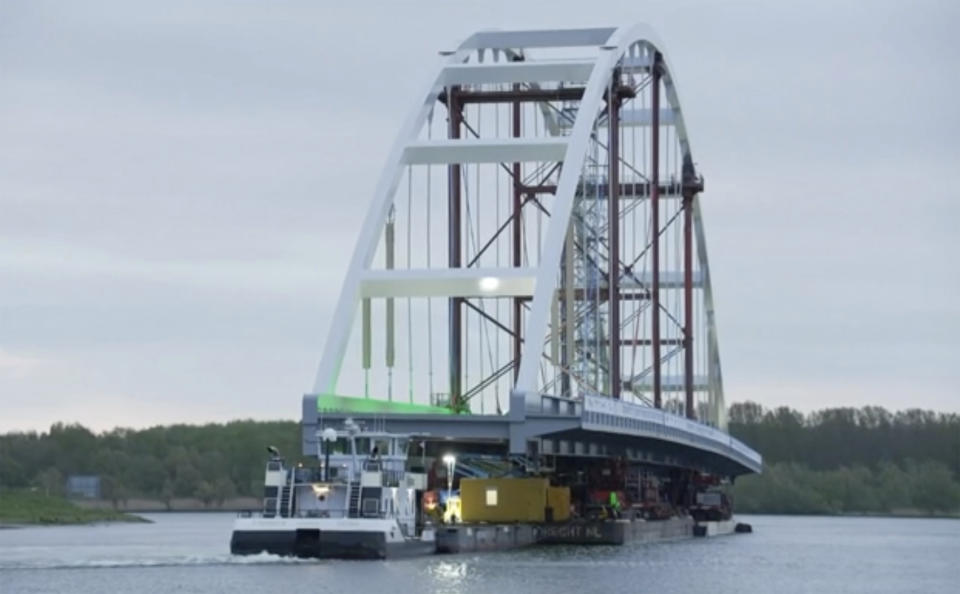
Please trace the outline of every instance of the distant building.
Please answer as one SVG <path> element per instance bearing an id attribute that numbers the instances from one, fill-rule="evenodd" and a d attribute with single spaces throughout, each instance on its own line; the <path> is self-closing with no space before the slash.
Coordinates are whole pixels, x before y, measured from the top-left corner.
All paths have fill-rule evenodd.
<path id="1" fill-rule="evenodd" d="M 66 484 L 66 495 L 69 497 L 95 499 L 100 498 L 101 490 L 100 477 L 97 475 L 72 475 L 67 477 Z"/>

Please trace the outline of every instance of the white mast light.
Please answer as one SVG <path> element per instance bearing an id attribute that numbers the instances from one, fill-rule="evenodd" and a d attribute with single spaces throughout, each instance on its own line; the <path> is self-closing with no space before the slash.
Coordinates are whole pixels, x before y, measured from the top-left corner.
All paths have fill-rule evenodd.
<path id="1" fill-rule="evenodd" d="M 482 277 L 479 282 L 479 286 L 481 290 L 487 292 L 491 292 L 495 291 L 499 288 L 500 284 L 500 279 L 496 277 Z"/>

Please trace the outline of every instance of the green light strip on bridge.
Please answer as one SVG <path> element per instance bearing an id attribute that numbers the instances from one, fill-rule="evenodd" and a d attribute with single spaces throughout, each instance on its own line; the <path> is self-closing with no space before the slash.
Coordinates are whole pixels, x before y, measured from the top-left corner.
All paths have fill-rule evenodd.
<path id="1" fill-rule="evenodd" d="M 401 402 L 395 402 L 356 397 L 328 394 L 317 395 L 317 411 L 322 412 L 368 413 L 391 414 L 442 414 L 449 415 L 454 413 L 449 408 L 434 406 Z"/>

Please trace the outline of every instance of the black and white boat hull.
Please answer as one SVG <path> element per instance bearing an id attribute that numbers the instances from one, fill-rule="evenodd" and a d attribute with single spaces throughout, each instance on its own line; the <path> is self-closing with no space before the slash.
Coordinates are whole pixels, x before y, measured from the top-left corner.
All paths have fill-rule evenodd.
<path id="1" fill-rule="evenodd" d="M 263 553 L 308 558 L 365 559 L 384 559 L 429 554 L 434 553 L 434 542 L 407 538 L 402 534 L 397 520 L 387 519 L 286 518 L 266 518 L 252 517 L 236 519 L 231 540 L 231 553 L 238 555 L 253 555 Z"/>

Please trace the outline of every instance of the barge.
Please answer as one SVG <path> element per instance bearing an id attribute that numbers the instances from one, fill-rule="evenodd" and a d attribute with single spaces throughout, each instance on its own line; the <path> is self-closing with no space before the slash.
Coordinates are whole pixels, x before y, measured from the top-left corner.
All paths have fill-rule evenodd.
<path id="1" fill-rule="evenodd" d="M 658 498 L 669 490 L 651 488 L 652 478 L 646 476 L 639 494 L 609 488 L 623 479 L 612 460 L 598 461 L 599 473 L 591 479 L 603 489 L 584 489 L 584 472 L 573 485 L 554 483 L 570 482 L 570 474 L 486 456 L 465 456 L 458 475 L 456 457 L 451 454 L 428 456 L 427 440 L 417 442 L 409 435 L 370 430 L 349 418 L 341 428 L 325 427 L 320 436 L 322 458 L 319 467 L 288 466 L 274 447 L 265 469 L 263 508 L 241 514 L 235 521 L 230 547 L 234 555 L 270 554 L 310 558 L 385 559 L 435 554 L 502 550 L 537 545 L 622 545 L 633 542 L 653 542 L 733 533 L 738 526 L 730 518 L 730 502 L 715 489 L 696 493 L 696 505 L 664 513 L 663 505 L 643 503 L 643 496 Z M 420 448 L 419 464 L 410 461 L 408 451 L 415 442 Z M 478 477 L 480 467 L 503 476 Z"/>
<path id="2" fill-rule="evenodd" d="M 695 537 L 719 536 L 751 531 L 749 525 L 730 520 L 698 522 L 689 517 L 678 517 L 665 520 L 651 521 L 640 519 L 627 520 L 583 521 L 579 520 L 561 523 L 539 525 L 527 524 L 464 524 L 444 527 L 436 532 L 434 553 L 463 553 L 511 549 L 539 545 L 609 545 L 618 546 L 633 543 L 648 543 L 674 541 Z"/>

